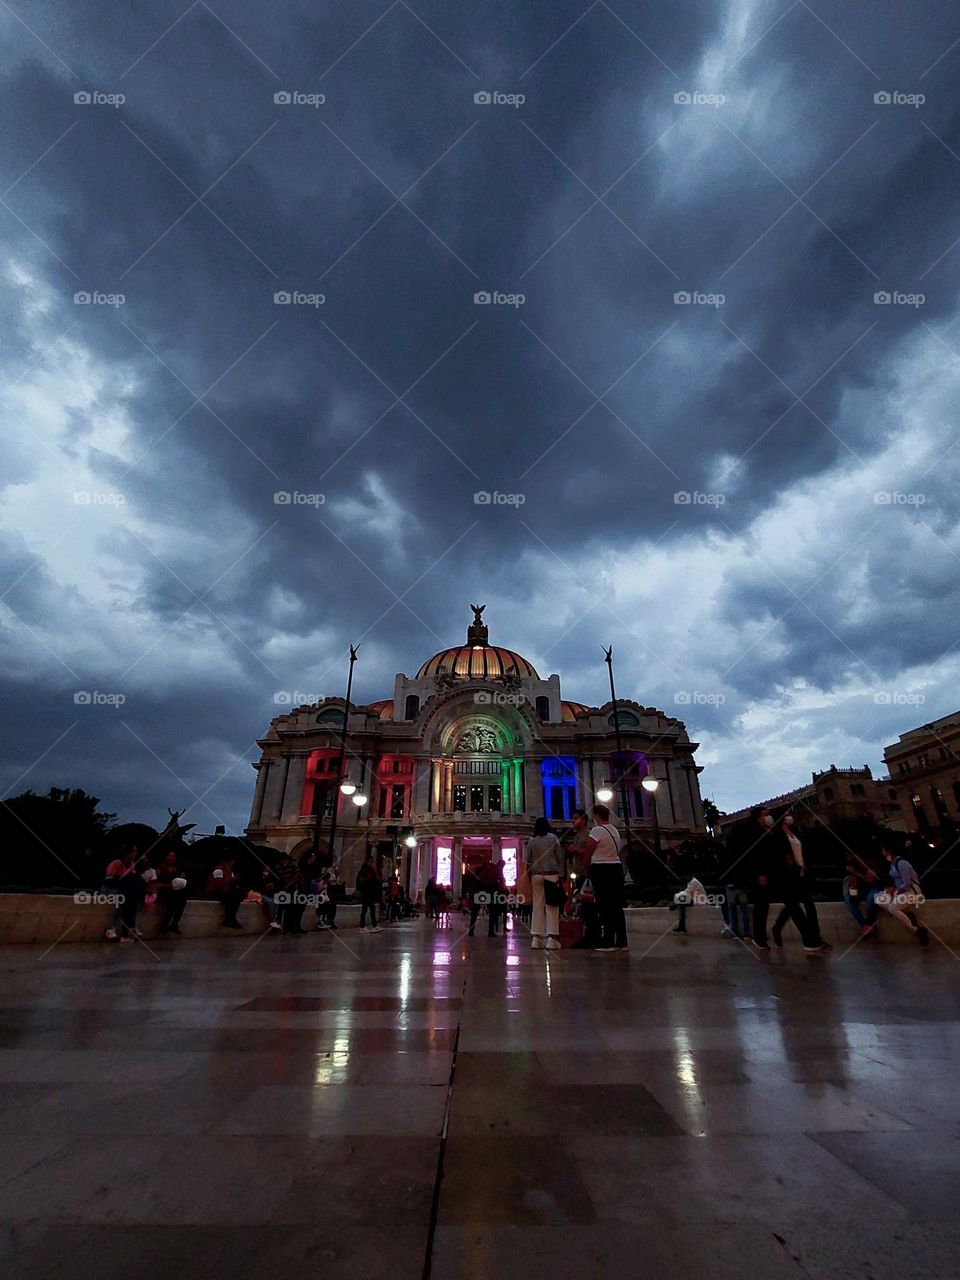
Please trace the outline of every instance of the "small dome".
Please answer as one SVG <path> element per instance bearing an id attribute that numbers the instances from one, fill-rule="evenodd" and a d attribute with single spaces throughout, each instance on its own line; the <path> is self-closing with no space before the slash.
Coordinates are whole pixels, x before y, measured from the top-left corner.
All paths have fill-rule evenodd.
<path id="1" fill-rule="evenodd" d="M 457 646 L 438 652 L 421 666 L 416 679 L 445 675 L 461 680 L 479 679 L 501 679 L 512 677 L 539 679 L 538 673 L 529 661 L 513 651 L 497 646 L 480 644 Z"/>

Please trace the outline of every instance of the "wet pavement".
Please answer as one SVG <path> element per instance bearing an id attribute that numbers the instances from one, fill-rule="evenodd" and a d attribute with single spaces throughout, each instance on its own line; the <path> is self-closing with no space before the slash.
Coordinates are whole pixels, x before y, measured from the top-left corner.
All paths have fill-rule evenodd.
<path id="1" fill-rule="evenodd" d="M 960 961 L 946 950 L 873 947 L 808 958 L 796 947 L 761 959 L 735 941 L 647 939 L 629 956 L 531 952 L 522 932 L 494 940 L 412 922 L 379 933 L 149 944 L 4 948 L 0 955 L 0 1273 L 15 1280 L 153 1275 L 241 1280 L 291 1273 L 411 1278 L 602 1276 L 850 1278 L 956 1277 L 960 1232 L 960 1132 L 955 1065 L 960 1054 Z"/>

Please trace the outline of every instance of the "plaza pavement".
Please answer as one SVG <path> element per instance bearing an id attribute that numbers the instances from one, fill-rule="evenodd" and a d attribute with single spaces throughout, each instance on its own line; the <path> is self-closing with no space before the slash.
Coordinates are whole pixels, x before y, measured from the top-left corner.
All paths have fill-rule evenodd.
<path id="1" fill-rule="evenodd" d="M 762 959 L 734 940 L 635 937 L 631 956 L 531 952 L 522 931 L 494 941 L 415 921 L 363 936 L 355 929 L 303 937 L 0 949 L 0 1274 L 12 1280 L 109 1280 L 145 1276 L 238 1280 L 279 1276 L 463 1278 L 622 1277 L 818 1280 L 935 1280 L 958 1275 L 960 1167 L 956 1066 L 960 1045 L 960 961 L 949 950 L 877 946 L 807 958 L 796 944 Z"/>

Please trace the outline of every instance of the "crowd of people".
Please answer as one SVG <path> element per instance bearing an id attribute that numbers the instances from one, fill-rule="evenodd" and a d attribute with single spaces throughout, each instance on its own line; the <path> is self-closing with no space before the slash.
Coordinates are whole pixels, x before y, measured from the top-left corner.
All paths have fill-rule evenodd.
<path id="1" fill-rule="evenodd" d="M 674 932 L 685 935 L 688 910 L 701 904 L 720 908 L 723 936 L 748 941 L 760 951 L 770 951 L 770 942 L 782 949 L 786 926 L 793 923 L 805 951 L 812 954 L 832 949 L 822 935 L 815 896 L 816 888 L 814 873 L 790 813 L 775 819 L 765 807 L 757 807 L 731 838 L 726 851 L 728 865 L 715 894 L 708 893 L 695 868 L 686 868 L 688 883 L 673 899 L 679 917 Z M 917 869 L 904 857 L 881 842 L 871 854 L 848 852 L 842 896 L 862 939 L 876 938 L 881 908 L 892 919 L 910 931 L 921 945 L 928 946 L 929 934 L 917 911 L 923 900 Z M 768 930 L 771 903 L 781 903 L 779 912 Z"/>
<path id="2" fill-rule="evenodd" d="M 562 840 L 544 817 L 537 819 L 522 856 L 516 885 L 507 886 L 502 858 L 465 868 L 459 897 L 432 877 L 423 890 L 423 908 L 431 923 L 442 927 L 455 909 L 469 916 L 468 935 L 473 937 L 483 912 L 489 938 L 504 934 L 509 914 L 529 929 L 532 949 L 557 950 L 561 944 L 602 952 L 628 951 L 625 905 L 624 841 L 606 805 L 597 803 L 590 812 L 576 808 Z M 831 949 L 821 932 L 813 870 L 790 813 L 776 819 L 764 808 L 757 808 L 732 836 L 725 850 L 727 867 L 703 869 L 674 860 L 671 870 L 686 882 L 671 904 L 678 916 L 674 933 L 685 935 L 691 908 L 718 908 L 723 937 L 745 940 L 761 951 L 782 947 L 787 926 L 793 925 L 806 953 Z M 221 904 L 223 928 L 241 930 L 237 912 L 243 901 L 257 904 L 269 931 L 288 935 L 337 929 L 337 908 L 347 892 L 335 869 L 321 867 L 310 850 L 297 859 L 284 852 L 245 876 L 238 871 L 235 857 L 225 856 L 209 873 L 202 895 Z M 188 878 L 176 851 L 152 859 L 131 847 L 108 865 L 101 891 L 114 906 L 106 937 L 126 942 L 140 936 L 138 921 L 144 910 L 158 913 L 158 934 L 177 937 L 188 900 Z M 923 898 L 917 870 L 907 858 L 880 843 L 874 855 L 848 852 L 842 897 L 861 939 L 876 938 L 881 911 L 927 946 L 929 932 L 918 914 Z M 359 869 L 354 887 L 362 931 L 380 933 L 383 925 L 415 917 L 420 913 L 396 874 L 382 875 L 371 851 Z M 770 926 L 770 906 L 775 903 L 781 908 Z M 308 924 L 307 911 L 312 908 L 316 917 Z"/>

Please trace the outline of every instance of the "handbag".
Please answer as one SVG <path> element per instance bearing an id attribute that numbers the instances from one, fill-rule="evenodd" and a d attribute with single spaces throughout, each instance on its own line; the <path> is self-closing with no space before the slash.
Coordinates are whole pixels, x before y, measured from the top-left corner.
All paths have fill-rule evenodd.
<path id="1" fill-rule="evenodd" d="M 585 878 L 580 885 L 579 896 L 581 903 L 586 903 L 591 904 L 595 902 L 595 893 L 592 882 L 589 878 Z"/>
<path id="2" fill-rule="evenodd" d="M 547 905 L 553 907 L 561 907 L 565 905 L 566 899 L 566 891 L 562 882 L 544 878 L 543 883 L 544 898 Z"/>

